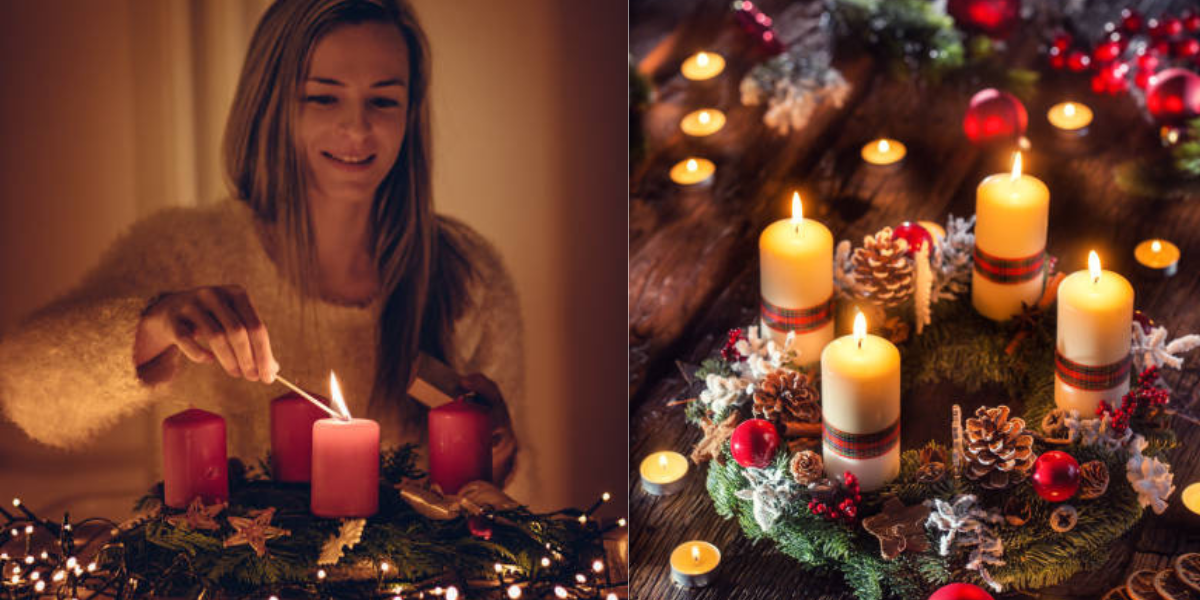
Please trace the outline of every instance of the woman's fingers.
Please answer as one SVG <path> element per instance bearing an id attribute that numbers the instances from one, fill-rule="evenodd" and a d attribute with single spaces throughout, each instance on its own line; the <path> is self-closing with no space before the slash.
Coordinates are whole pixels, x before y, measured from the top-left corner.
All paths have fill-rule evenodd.
<path id="1" fill-rule="evenodd" d="M 232 306 L 232 302 L 215 288 L 204 288 L 196 295 L 203 306 L 218 322 L 227 344 L 232 351 L 241 375 L 250 380 L 257 380 L 257 370 L 251 345 L 247 326 Z"/>
<path id="2" fill-rule="evenodd" d="M 193 337 L 193 328 L 183 320 L 175 319 L 171 325 L 175 339 L 175 343 L 183 354 L 190 360 L 197 363 L 210 363 L 216 360 L 213 354 L 199 345 Z"/>
<path id="3" fill-rule="evenodd" d="M 248 295 L 242 288 L 234 286 L 224 288 L 228 295 L 229 303 L 245 327 L 248 340 L 252 350 L 254 365 L 259 380 L 269 383 L 273 382 L 277 366 L 271 350 L 269 337 L 266 326 L 258 315 L 251 302 Z"/>
<path id="4" fill-rule="evenodd" d="M 186 304 L 181 311 L 181 316 L 192 324 L 195 339 L 206 345 L 229 375 L 235 377 L 241 377 L 242 373 L 237 358 L 226 337 L 221 325 L 207 310 L 196 304 Z"/>

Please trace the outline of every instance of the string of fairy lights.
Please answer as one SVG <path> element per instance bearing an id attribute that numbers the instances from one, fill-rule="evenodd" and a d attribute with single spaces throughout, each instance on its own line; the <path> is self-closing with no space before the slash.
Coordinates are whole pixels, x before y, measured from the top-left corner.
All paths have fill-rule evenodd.
<path id="1" fill-rule="evenodd" d="M 92 553 L 90 542 L 82 548 L 76 548 L 75 533 L 83 525 L 98 524 L 106 526 L 114 537 L 120 533 L 120 526 L 106 518 L 91 518 L 72 523 L 66 513 L 60 523 L 41 518 L 15 497 L 11 503 L 20 515 L 0 507 L 10 539 L 0 547 L 8 546 L 18 539 L 25 552 L 15 555 L 0 551 L 0 582 L 4 600 L 32 600 L 49 597 L 65 600 L 79 600 L 81 589 L 87 596 L 125 600 L 153 594 L 164 585 L 164 579 L 180 575 L 175 568 L 187 568 L 190 562 L 183 553 L 155 582 L 139 574 L 127 564 L 124 544 L 119 541 L 106 542 Z M 447 577 L 417 583 L 388 579 L 394 571 L 392 562 L 383 559 L 376 564 L 378 592 L 373 596 L 380 600 L 465 600 L 469 597 L 520 600 L 527 597 L 534 598 L 618 600 L 625 595 L 627 580 L 614 580 L 604 555 L 576 569 L 563 568 L 567 550 L 546 542 L 547 555 L 538 561 L 541 568 L 525 573 L 518 565 L 494 563 L 495 579 L 448 584 Z M 295 597 L 332 597 L 338 583 L 325 568 L 317 568 L 310 585 L 295 584 L 271 591 L 266 600 Z M 625 517 L 605 526 L 592 516 L 603 505 L 611 500 L 611 494 L 607 492 L 575 519 L 590 530 L 589 540 L 597 540 L 616 529 L 628 527 Z M 45 549 L 35 548 L 35 536 L 40 529 L 55 540 Z M 534 515 L 538 517 L 557 517 L 577 512 L 570 510 Z M 568 574 L 576 570 L 573 578 L 565 581 L 553 579 Z M 90 553 L 86 565 L 79 556 Z"/>

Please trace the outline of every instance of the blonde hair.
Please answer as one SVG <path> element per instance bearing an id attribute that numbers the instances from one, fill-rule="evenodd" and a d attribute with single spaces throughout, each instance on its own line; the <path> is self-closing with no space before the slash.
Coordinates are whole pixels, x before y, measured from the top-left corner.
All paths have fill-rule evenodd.
<path id="1" fill-rule="evenodd" d="M 371 241 L 383 299 L 376 342 L 377 360 L 371 403 L 397 402 L 405 419 L 417 419 L 421 409 L 405 395 L 415 360 L 421 350 L 445 360 L 449 351 L 452 322 L 464 309 L 471 270 L 462 252 L 447 235 L 433 210 L 431 195 L 431 153 L 429 108 L 430 56 L 427 39 L 411 7 L 403 0 L 277 0 L 266 12 L 252 36 L 223 139 L 224 169 L 238 199 L 247 202 L 260 220 L 279 232 L 280 266 L 300 288 L 302 298 L 316 296 L 315 241 L 306 192 L 304 161 L 293 140 L 300 104 L 301 87 L 313 48 L 324 34 L 341 25 L 375 22 L 396 25 L 408 46 L 409 72 L 406 134 L 398 158 L 376 192 L 371 211 Z"/>

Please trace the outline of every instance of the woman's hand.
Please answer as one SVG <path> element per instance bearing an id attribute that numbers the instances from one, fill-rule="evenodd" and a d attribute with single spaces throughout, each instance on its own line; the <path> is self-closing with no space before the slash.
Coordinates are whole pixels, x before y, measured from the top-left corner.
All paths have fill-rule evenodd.
<path id="1" fill-rule="evenodd" d="M 515 466 L 515 460 L 518 446 L 507 406 L 498 386 L 491 380 L 479 372 L 461 377 L 460 387 L 469 392 L 473 392 L 491 408 L 493 426 L 492 441 L 493 483 L 503 487 L 509 478 Z"/>
<path id="2" fill-rule="evenodd" d="M 237 285 L 205 287 L 165 294 L 147 308 L 138 326 L 134 347 L 134 361 L 140 368 L 175 346 L 190 360 L 197 363 L 218 362 L 230 376 L 272 383 L 279 367 L 272 354 L 267 330 L 254 308 L 245 290 Z"/>

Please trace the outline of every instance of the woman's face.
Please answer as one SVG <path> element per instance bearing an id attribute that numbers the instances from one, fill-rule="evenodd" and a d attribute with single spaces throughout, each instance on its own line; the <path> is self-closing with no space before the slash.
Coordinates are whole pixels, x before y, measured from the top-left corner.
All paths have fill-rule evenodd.
<path id="1" fill-rule="evenodd" d="M 312 51 L 309 70 L 300 90 L 301 109 L 296 134 L 298 148 L 305 161 L 314 198 L 340 202 L 369 202 L 397 159 L 405 137 L 409 67 L 407 44 L 396 27 L 380 23 L 338 26 L 320 39 Z"/>

